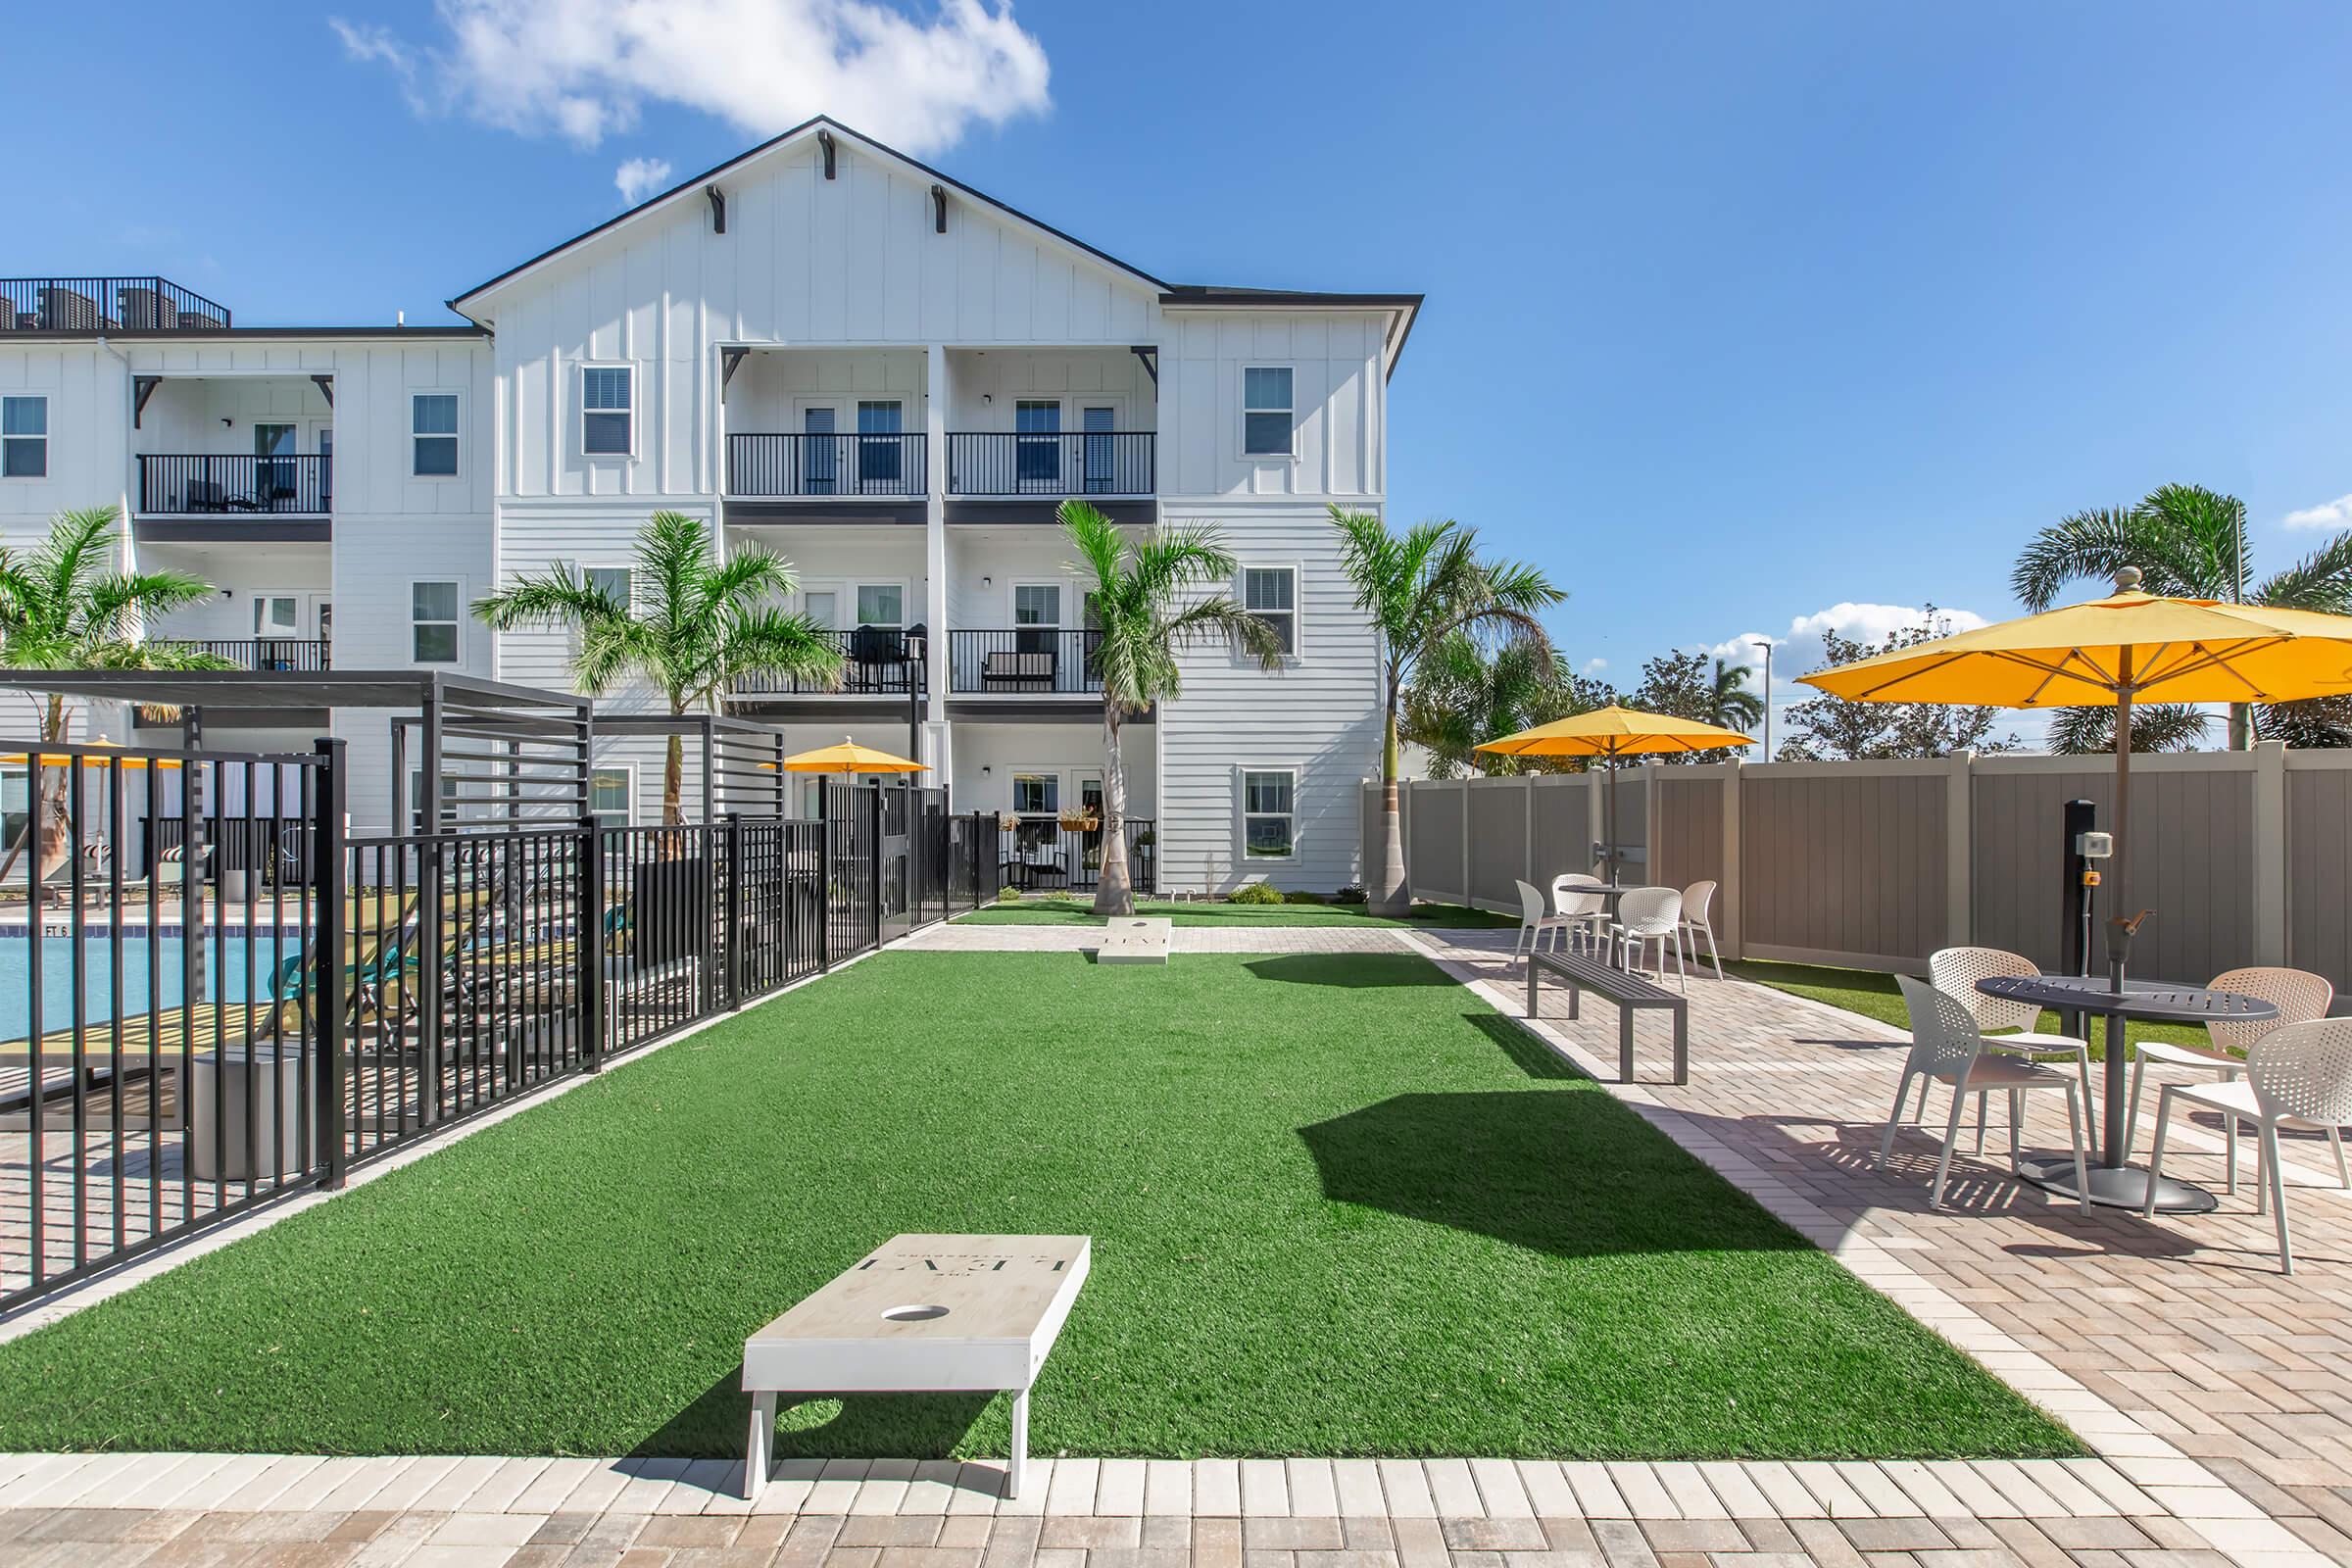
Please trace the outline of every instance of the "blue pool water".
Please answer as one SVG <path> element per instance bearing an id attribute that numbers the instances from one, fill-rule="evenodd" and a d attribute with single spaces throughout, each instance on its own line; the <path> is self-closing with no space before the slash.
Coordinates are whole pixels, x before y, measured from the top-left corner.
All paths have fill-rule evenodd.
<path id="1" fill-rule="evenodd" d="M 236 1003 L 267 994 L 270 976 L 279 957 L 281 942 L 288 956 L 300 950 L 299 936 L 261 929 L 252 935 L 250 962 L 244 934 L 207 938 L 208 974 L 205 995 Z M 182 1001 L 184 938 L 176 934 L 155 937 L 153 947 L 161 968 L 154 993 L 150 993 L 150 941 L 144 929 L 125 929 L 122 950 L 122 1006 L 127 1016 Z M 28 1034 L 31 1004 L 31 939 L 21 927 L 0 937 L 0 1040 L 23 1039 Z M 73 1026 L 74 940 L 44 935 L 40 943 L 42 1024 L 45 1033 Z M 83 938 L 82 1022 L 110 1021 L 114 1014 L 114 948 L 109 937 Z"/>

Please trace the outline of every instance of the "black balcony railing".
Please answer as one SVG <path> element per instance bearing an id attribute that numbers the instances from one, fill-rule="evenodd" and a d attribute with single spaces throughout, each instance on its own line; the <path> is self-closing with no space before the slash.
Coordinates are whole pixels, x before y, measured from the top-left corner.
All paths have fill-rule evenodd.
<path id="1" fill-rule="evenodd" d="M 73 331 L 222 329 L 232 324 L 228 309 L 159 276 L 138 277 L 35 277 L 0 278 L 0 330 L 68 330 Z"/>
<path id="2" fill-rule="evenodd" d="M 159 639 L 156 646 L 211 655 L 244 670 L 313 672 L 330 669 L 329 643 L 324 639 L 266 638 L 220 640 L 184 640 Z"/>
<path id="3" fill-rule="evenodd" d="M 950 633 L 950 691 L 956 694 L 1088 694 L 1102 691 L 1102 677 L 1094 657 L 1101 635 L 1091 630 L 1043 627 L 1028 627 L 1005 630 L 955 630 Z"/>
<path id="4" fill-rule="evenodd" d="M 839 684 L 785 674 L 756 674 L 739 677 L 733 688 L 737 696 L 783 695 L 907 695 L 925 692 L 926 642 L 922 633 L 869 627 L 824 633 L 843 659 Z"/>
<path id="5" fill-rule="evenodd" d="M 1021 816 L 1015 828 L 998 833 L 1001 885 L 1032 891 L 1091 890 L 1099 886 L 1103 839 L 1101 827 L 1064 826 L 1058 816 Z M 1132 887 L 1141 894 L 1155 890 L 1155 821 L 1151 818 L 1129 818 L 1123 822 Z"/>
<path id="6" fill-rule="evenodd" d="M 897 497 L 925 495 L 927 490 L 926 438 L 920 434 L 840 434 L 820 435 L 745 433 L 728 436 L 728 495 L 747 498 Z"/>
<path id="7" fill-rule="evenodd" d="M 331 458 L 321 455 L 254 456 L 234 455 L 144 455 L 140 457 L 139 513 L 149 515 L 216 515 L 249 514 L 327 514 L 331 510 Z"/>
<path id="8" fill-rule="evenodd" d="M 1155 493 L 1155 432 L 1076 432 L 1053 434 L 982 432 L 950 432 L 948 494 L 963 496 L 1148 496 Z"/>

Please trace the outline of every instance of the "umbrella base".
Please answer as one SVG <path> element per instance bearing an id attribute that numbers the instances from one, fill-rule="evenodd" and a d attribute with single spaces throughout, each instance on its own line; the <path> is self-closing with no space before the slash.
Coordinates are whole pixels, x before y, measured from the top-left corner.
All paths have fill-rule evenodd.
<path id="1" fill-rule="evenodd" d="M 2151 1178 L 2157 1185 L 2155 1207 L 2157 1213 L 2189 1214 L 2212 1212 L 2220 1205 L 2214 1195 L 2199 1186 L 2166 1177 L 2151 1177 L 2145 1166 L 2106 1166 L 2094 1162 L 2088 1166 L 2089 1200 L 2096 1205 L 2141 1210 Z M 2074 1162 L 2070 1159 L 2023 1161 L 2018 1170 L 2023 1179 L 2049 1192 L 2071 1199 L 2077 1197 Z"/>

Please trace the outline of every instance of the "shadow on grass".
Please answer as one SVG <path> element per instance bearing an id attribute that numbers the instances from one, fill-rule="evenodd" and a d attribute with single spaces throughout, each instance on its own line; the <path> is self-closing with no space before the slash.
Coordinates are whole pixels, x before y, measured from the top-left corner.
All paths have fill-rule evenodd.
<path id="1" fill-rule="evenodd" d="M 774 1447 L 777 1458 L 821 1457 L 884 1453 L 915 1458 L 940 1458 L 952 1455 L 995 1396 L 985 1394 L 859 1395 L 837 1396 L 811 1394 L 794 1402 L 781 1402 Z M 748 1433 L 750 1400 L 741 1386 L 742 1369 L 738 1362 L 695 1399 L 642 1439 L 631 1451 L 630 1457 L 719 1454 L 740 1457 Z"/>
<path id="2" fill-rule="evenodd" d="M 1568 1060 L 1532 1036 L 1518 1024 L 1497 1012 L 1462 1013 L 1464 1021 L 1488 1037 L 1527 1077 L 1544 1080 L 1577 1079 L 1586 1076 Z"/>
<path id="3" fill-rule="evenodd" d="M 1723 1193 L 1715 1177 L 1604 1094 L 1563 1089 L 1396 1096 L 1345 1115 L 1299 1129 L 1328 1198 L 1565 1257 L 1723 1250 L 1799 1250 L 1811 1246 L 1745 1200 Z"/>
<path id="4" fill-rule="evenodd" d="M 1349 953 L 1325 955 L 1295 955 L 1253 959 L 1243 966 L 1257 978 L 1286 983 L 1354 989 L 1379 989 L 1452 986 L 1454 982 L 1426 959 L 1413 955 Z"/>

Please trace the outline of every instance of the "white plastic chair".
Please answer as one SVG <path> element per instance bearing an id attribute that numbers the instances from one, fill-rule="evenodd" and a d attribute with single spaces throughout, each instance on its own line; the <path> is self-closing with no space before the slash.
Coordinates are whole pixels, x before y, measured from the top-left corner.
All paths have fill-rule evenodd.
<path id="1" fill-rule="evenodd" d="M 2038 1004 L 1994 998 L 1978 990 L 1979 980 L 2007 977 L 2032 978 L 2041 975 L 2037 966 L 2022 956 L 1993 948 L 1960 947 L 1938 950 L 1930 957 L 1931 983 L 1966 1006 L 1981 1030 L 2013 1029 L 2020 1032 L 1984 1036 L 1984 1048 L 2036 1060 L 2072 1058 L 2077 1064 L 2086 1115 L 2093 1102 L 2087 1042 L 2079 1038 L 2036 1031 L 2041 1009 Z M 1984 1132 L 1984 1099 L 1980 1095 L 1976 1152 L 1983 1152 Z M 1923 1084 L 1920 1112 L 1924 1114 L 1926 1092 Z"/>
<path id="2" fill-rule="evenodd" d="M 1993 1042 L 1983 1035 L 1973 1012 L 1957 998 L 1914 976 L 1896 976 L 1909 1011 L 1914 1041 L 1879 1151 L 1877 1164 L 1883 1169 L 1904 1118 L 1904 1108 L 1915 1076 L 1952 1087 L 1952 1105 L 1937 1160 L 1930 1206 L 1940 1207 L 1967 1094 L 2005 1091 L 2010 1095 L 2010 1160 L 2013 1177 L 2017 1171 L 2024 1093 L 2063 1089 L 2067 1099 L 2079 1200 L 2084 1213 L 2089 1209 L 2083 1118 L 2087 1108 L 2080 1099 L 2074 1077 L 2028 1060 L 1986 1053 Z"/>
<path id="3" fill-rule="evenodd" d="M 1522 901 L 1522 922 L 1514 944 L 1514 959 L 1524 953 L 1533 955 L 1546 931 L 1554 934 L 1554 952 L 1558 948 L 1557 935 L 1569 929 L 1570 922 L 1562 916 L 1548 913 L 1543 893 L 1524 880 L 1515 882 Z"/>
<path id="4" fill-rule="evenodd" d="M 1670 948 L 1675 958 L 1679 986 L 1687 993 L 1687 973 L 1679 941 L 1682 902 L 1681 891 L 1669 888 L 1637 888 L 1620 896 L 1617 921 L 1610 928 L 1610 940 L 1621 952 L 1625 967 L 1631 972 L 1640 968 L 1635 957 L 1654 943 L 1658 949 L 1657 973 L 1661 982 L 1665 976 L 1665 957 Z"/>
<path id="5" fill-rule="evenodd" d="M 2227 1081 L 2243 1070 L 2242 1054 L 2278 1028 L 2326 1016 L 2332 1002 L 2332 984 L 2323 976 L 2290 968 L 2258 966 L 2230 970 L 2213 979 L 2210 989 L 2249 995 L 2277 1005 L 2278 1017 L 2264 1021 L 2217 1020 L 2207 1023 L 2210 1049 L 2157 1042 L 2142 1042 L 2135 1045 L 2125 1137 L 2125 1157 L 2129 1159 L 2134 1141 L 2144 1074 L 2148 1062 L 2212 1071 Z M 2343 1162 L 2339 1140 L 2337 1150 L 2339 1165 Z"/>
<path id="6" fill-rule="evenodd" d="M 2336 1128 L 2352 1118 L 2352 1019 L 2324 1018 L 2296 1023 L 2275 1030 L 2258 1041 L 2243 1064 L 2244 1078 L 2207 1084 L 2170 1083 L 2162 1086 L 2149 1163 L 2150 1178 L 2142 1217 L 2152 1217 L 2168 1124 L 2176 1097 L 2220 1112 L 2231 1127 L 2229 1191 L 2236 1188 L 2235 1122 L 2252 1119 L 2258 1127 L 2257 1213 L 2274 1204 L 2282 1274 L 2293 1274 L 2283 1174 L 2276 1137 L 2279 1128 L 2326 1129 L 2334 1138 Z M 2336 1144 L 2339 1177 L 2349 1188 L 2340 1142 Z"/>
<path id="7" fill-rule="evenodd" d="M 1581 941 L 1584 950 L 1598 956 L 1606 941 L 1608 918 L 1604 899 L 1595 894 L 1582 893 L 1577 889 L 1602 885 L 1597 877 L 1579 873 L 1566 873 L 1555 878 L 1552 885 L 1553 907 L 1558 916 L 1570 922 L 1569 931 L 1571 950 L 1575 950 Z"/>
<path id="8" fill-rule="evenodd" d="M 1681 938 L 1695 956 L 1697 940 L 1703 935 L 1718 980 L 1725 978 L 1717 941 L 1711 927 L 1710 908 L 1719 884 L 1713 879 L 1702 879 L 1691 884 L 1684 891 L 1681 923 Z"/>

